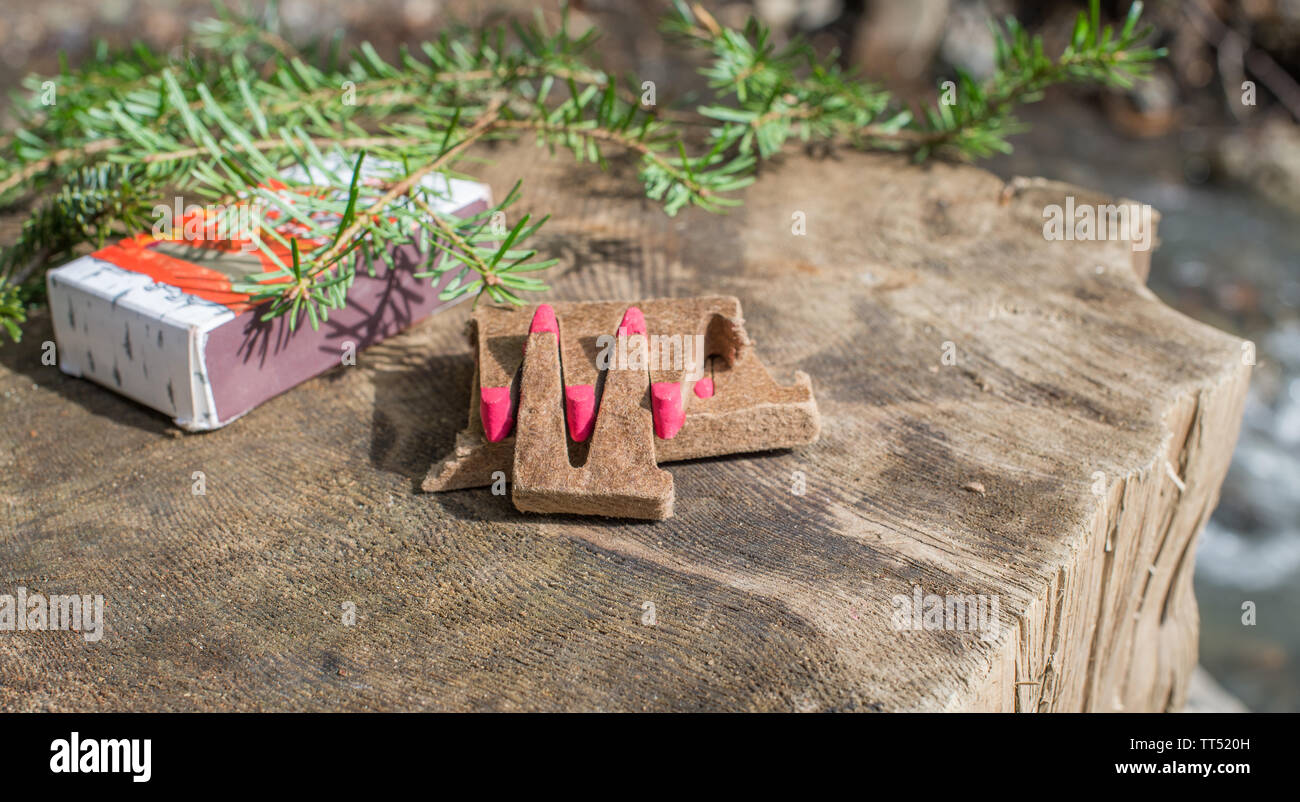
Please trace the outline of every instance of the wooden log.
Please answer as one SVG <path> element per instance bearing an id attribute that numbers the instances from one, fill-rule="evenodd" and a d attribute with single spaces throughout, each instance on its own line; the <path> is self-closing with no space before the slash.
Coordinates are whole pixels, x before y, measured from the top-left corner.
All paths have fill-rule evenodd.
<path id="1" fill-rule="evenodd" d="M 1160 710 L 1179 708 L 1195 662 L 1197 618 L 1191 579 L 1196 536 L 1213 508 L 1239 425 L 1248 374 L 1240 341 L 1174 313 L 1145 288 L 1128 242 L 1049 242 L 1041 234 L 1045 204 L 1105 200 L 1055 182 L 1007 184 L 978 169 L 882 156 L 789 157 L 766 167 L 741 208 L 725 217 L 688 212 L 672 220 L 636 195 L 631 164 L 608 175 L 521 147 L 497 147 L 483 178 L 504 187 L 522 174 L 528 210 L 557 214 L 546 231 L 564 266 L 550 298 L 564 300 L 729 294 L 741 298 L 750 336 L 779 380 L 800 369 L 811 375 L 824 425 L 819 443 L 801 450 L 668 465 L 678 489 L 675 518 L 653 524 L 526 516 L 486 488 L 431 495 L 417 492 L 432 454 L 447 450 L 466 419 L 474 366 L 462 334 L 469 307 L 448 311 L 209 435 L 176 437 L 160 416 L 39 362 L 49 322 L 37 319 L 21 347 L 0 347 L 0 592 L 104 593 L 108 623 L 103 640 L 93 646 L 72 635 L 24 633 L 0 638 L 0 706 L 7 709 Z M 996 598 L 998 626 L 980 631 L 895 629 L 903 602 L 914 593 Z"/>

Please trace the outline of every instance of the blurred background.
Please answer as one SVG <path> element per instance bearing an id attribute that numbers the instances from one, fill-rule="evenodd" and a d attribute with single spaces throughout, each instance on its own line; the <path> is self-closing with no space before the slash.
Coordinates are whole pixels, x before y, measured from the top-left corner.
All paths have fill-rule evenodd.
<path id="1" fill-rule="evenodd" d="M 1218 508 L 1200 540 L 1195 583 L 1201 618 L 1201 664 L 1209 674 L 1197 677 L 1192 702 L 1219 710 L 1300 711 L 1300 125 L 1300 0 L 1151 0 L 1143 17 L 1157 29 L 1154 43 L 1170 50 L 1151 78 L 1128 92 L 1057 90 L 1019 115 L 1033 128 L 1013 140 L 1015 152 L 982 163 L 1001 177 L 1045 175 L 1150 204 L 1163 214 L 1149 284 L 1161 298 L 1187 315 L 1255 342 L 1257 357 L 1243 428 Z M 987 24 L 1009 13 L 1046 39 L 1049 54 L 1062 50 L 1082 2 L 994 0 L 756 0 L 704 3 L 720 21 L 737 27 L 755 13 L 784 38 L 798 35 L 918 105 L 934 102 L 937 84 L 959 67 L 980 78 L 993 68 L 993 43 Z M 118 47 L 139 39 L 162 51 L 182 45 L 190 22 L 212 14 L 208 0 L 5 0 L 0 19 L 0 88 L 17 92 L 24 74 L 56 72 L 60 50 L 75 64 L 101 38 Z M 283 0 L 278 9 L 282 35 L 291 41 L 340 35 L 348 42 L 368 40 L 387 56 L 400 44 L 427 38 L 452 20 L 475 24 L 534 10 L 558 22 L 559 3 L 516 0 Z M 571 26 L 600 28 L 606 68 L 658 83 L 660 104 L 675 97 L 687 104 L 698 79 L 656 32 L 669 0 L 585 0 L 571 3 Z M 1120 19 L 1129 3 L 1102 2 L 1104 15 Z M 1255 624 L 1242 623 L 1247 603 L 1254 605 Z M 264 1 L 246 5 L 261 12 Z"/>

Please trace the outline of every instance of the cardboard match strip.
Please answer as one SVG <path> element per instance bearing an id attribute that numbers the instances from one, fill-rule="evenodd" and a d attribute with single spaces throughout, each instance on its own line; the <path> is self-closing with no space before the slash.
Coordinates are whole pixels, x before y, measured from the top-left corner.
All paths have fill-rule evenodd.
<path id="1" fill-rule="evenodd" d="M 685 299 L 563 303 L 539 307 L 553 310 L 556 324 L 536 307 L 480 307 L 468 325 L 477 360 L 468 427 L 458 434 L 454 450 L 433 466 L 421 487 L 430 492 L 490 485 L 497 470 L 511 476 L 513 501 L 522 510 L 658 519 L 672 515 L 672 476 L 656 467 L 665 462 L 806 445 L 818 439 L 819 419 L 808 375 L 796 371 L 794 385 L 779 385 L 759 361 L 744 329 L 739 301 L 735 297 L 711 296 Z M 644 338 L 648 363 L 640 367 L 632 357 Z M 652 347 L 666 342 L 684 350 L 681 354 Z M 602 353 L 613 360 L 606 370 L 597 362 Z"/>
<path id="2" fill-rule="evenodd" d="M 580 467 L 571 464 L 564 416 L 557 413 L 562 395 L 562 378 L 556 334 L 538 331 L 529 335 L 520 388 L 518 435 L 514 449 L 511 486 L 513 503 L 522 511 L 659 519 L 671 516 L 674 496 L 672 475 L 656 467 L 650 411 L 641 404 L 645 391 L 645 373 L 628 370 L 612 370 L 607 373 L 587 459 Z"/>

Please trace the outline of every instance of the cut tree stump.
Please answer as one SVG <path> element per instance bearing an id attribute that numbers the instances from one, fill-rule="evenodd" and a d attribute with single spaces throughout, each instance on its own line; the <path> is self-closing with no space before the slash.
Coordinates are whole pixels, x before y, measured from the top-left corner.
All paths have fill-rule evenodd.
<path id="1" fill-rule="evenodd" d="M 40 362 L 50 322 L 38 316 L 20 346 L 0 346 L 0 592 L 104 594 L 107 633 L 94 645 L 69 632 L 0 635 L 0 706 L 6 709 L 887 710 L 1171 710 L 1180 709 L 1197 654 L 1197 613 L 1191 587 L 1196 536 L 1214 506 L 1239 426 L 1249 371 L 1240 341 L 1172 312 L 1144 286 L 1145 259 L 1124 242 L 1052 242 L 1042 236 L 1044 205 L 1103 201 L 1087 192 L 1047 181 L 1004 182 L 975 168 L 844 153 L 821 161 L 794 155 L 767 166 L 738 211 L 722 217 L 691 211 L 672 219 L 638 196 L 631 164 L 608 174 L 515 146 L 498 146 L 482 176 L 500 190 L 522 175 L 528 210 L 556 214 L 544 231 L 564 267 L 548 300 L 728 295 L 741 298 L 750 335 L 777 379 L 810 373 L 823 421 L 820 442 L 799 450 L 668 465 L 678 489 L 675 518 L 657 524 L 525 515 L 486 488 L 425 495 L 417 487 L 466 420 L 473 363 L 463 334 L 468 304 L 439 315 L 213 433 L 180 436 L 163 417 Z M 995 597 L 998 626 L 985 632 L 894 629 L 895 600 L 920 593 Z"/>

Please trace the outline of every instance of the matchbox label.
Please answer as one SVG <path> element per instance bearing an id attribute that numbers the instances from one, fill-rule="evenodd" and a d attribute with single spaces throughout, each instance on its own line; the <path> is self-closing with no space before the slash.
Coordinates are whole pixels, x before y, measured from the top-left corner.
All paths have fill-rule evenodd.
<path id="1" fill-rule="evenodd" d="M 239 243 L 228 241 L 183 241 L 155 240 L 149 235 L 141 235 L 95 251 L 94 257 L 117 267 L 147 276 L 154 281 L 179 289 L 190 295 L 225 306 L 235 311 L 249 309 L 249 295 L 233 291 L 233 282 L 261 273 L 275 270 L 276 266 L 261 252 L 243 250 Z"/>
<path id="2" fill-rule="evenodd" d="M 325 243 L 308 237 L 309 229 L 291 215 L 259 198 L 231 205 L 184 205 L 179 197 L 172 205 L 160 204 L 154 207 L 155 224 L 153 229 L 95 251 L 93 257 L 241 313 L 250 308 L 249 295 L 235 290 L 236 283 L 254 280 L 257 275 L 273 273 L 293 261 L 288 241 L 296 238 L 301 252 L 307 252 Z M 425 179 L 424 186 L 442 203 L 433 205 L 438 211 L 453 212 L 473 202 L 482 192 L 482 184 L 434 176 Z M 287 209 L 311 189 L 293 188 L 279 181 L 270 188 Z M 308 174 L 298 169 L 285 174 L 300 181 L 346 181 L 347 175 Z M 318 226 L 332 230 L 341 223 L 342 214 L 316 212 L 309 219 Z M 373 173 L 362 181 L 372 187 L 381 183 Z M 288 282 L 288 276 L 264 279 L 261 283 Z M 279 237 L 262 236 L 263 226 L 271 227 Z M 319 193 L 339 195 L 338 190 L 321 187 Z"/>

